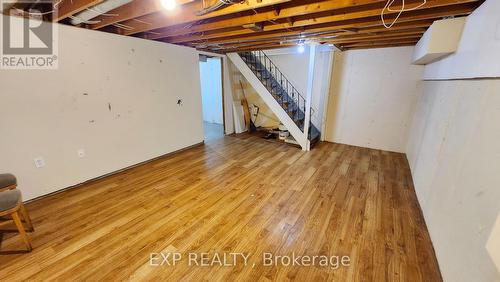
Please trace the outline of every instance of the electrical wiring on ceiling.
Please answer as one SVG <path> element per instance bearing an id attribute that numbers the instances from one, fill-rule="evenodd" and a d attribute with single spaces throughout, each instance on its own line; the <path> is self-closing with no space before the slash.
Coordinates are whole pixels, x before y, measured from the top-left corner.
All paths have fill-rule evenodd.
<path id="1" fill-rule="evenodd" d="M 201 16 L 209 13 L 219 9 L 224 6 L 227 5 L 235 4 L 243 2 L 240 0 L 218 0 L 216 3 L 197 12 L 196 15 Z M 203 1 L 203 6 L 205 6 L 205 1 Z"/>
<path id="2" fill-rule="evenodd" d="M 73 16 L 68 16 L 69 19 L 81 21 L 81 23 L 86 24 L 97 24 L 101 22 L 100 20 L 93 20 L 95 21 L 90 20 L 86 20 L 82 21 L 80 18 Z"/>
<path id="3" fill-rule="evenodd" d="M 412 11 L 420 8 L 425 5 L 426 5 L 427 1 L 428 0 L 423 0 L 423 2 L 415 7 L 406 9 L 405 6 L 405 0 L 400 0 L 402 1 L 401 5 L 401 9 L 397 10 L 391 9 L 391 6 L 397 1 L 395 0 L 388 0 L 381 13 L 381 19 L 383 24 L 385 28 L 390 29 L 397 21 L 403 12 Z M 394 20 L 389 24 L 386 23 L 385 18 L 385 14 L 386 10 L 390 12 L 398 12 L 398 13 Z"/>
<path id="4" fill-rule="evenodd" d="M 135 18 L 131 20 L 144 24 L 148 25 L 152 25 L 152 23 L 144 21 L 137 19 L 135 19 Z"/>
<path id="5" fill-rule="evenodd" d="M 129 31 L 135 30 L 133 29 L 135 28 L 122 24 L 118 23 L 114 23 L 113 25 L 112 23 L 112 26 L 116 26 L 115 27 Z"/>
<path id="6" fill-rule="evenodd" d="M 120 16 L 117 14 L 113 14 L 107 13 L 102 10 L 101 9 L 96 7 L 91 7 L 93 8 L 87 8 L 85 9 L 96 14 L 96 18 L 98 16 L 104 16 L 113 17 Z"/>

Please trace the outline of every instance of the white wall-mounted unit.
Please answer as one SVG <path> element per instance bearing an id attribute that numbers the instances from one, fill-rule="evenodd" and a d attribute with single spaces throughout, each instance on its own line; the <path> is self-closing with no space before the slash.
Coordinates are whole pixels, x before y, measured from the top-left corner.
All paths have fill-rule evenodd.
<path id="1" fill-rule="evenodd" d="M 434 62 L 456 51 L 458 47 L 462 33 L 466 18 L 459 18 L 447 19 L 435 21 L 424 34 L 417 44 L 413 56 L 413 64 L 424 65 Z"/>

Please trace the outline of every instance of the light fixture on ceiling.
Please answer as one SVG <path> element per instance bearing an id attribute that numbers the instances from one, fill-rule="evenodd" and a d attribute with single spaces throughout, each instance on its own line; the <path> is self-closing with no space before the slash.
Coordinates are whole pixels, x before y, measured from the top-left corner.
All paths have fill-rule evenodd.
<path id="1" fill-rule="evenodd" d="M 305 47 L 303 43 L 299 43 L 298 47 L 297 49 L 298 53 L 304 53 L 305 49 Z"/>
<path id="2" fill-rule="evenodd" d="M 174 10 L 177 6 L 176 0 L 161 0 L 161 4 L 163 8 L 169 11 L 170 11 Z"/>

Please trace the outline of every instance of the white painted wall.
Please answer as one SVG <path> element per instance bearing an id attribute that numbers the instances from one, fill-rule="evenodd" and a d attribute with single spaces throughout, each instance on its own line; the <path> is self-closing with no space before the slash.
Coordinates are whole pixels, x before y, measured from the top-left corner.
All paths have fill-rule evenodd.
<path id="1" fill-rule="evenodd" d="M 309 48 L 305 46 L 305 51 L 302 53 L 298 53 L 296 48 L 288 48 L 284 50 L 270 50 L 265 52 L 269 57 L 277 66 L 295 87 L 301 94 L 301 95 L 305 97 L 307 89 L 308 66 L 309 64 Z"/>
<path id="2" fill-rule="evenodd" d="M 0 98 L 2 109 L 0 113 L 0 172 L 12 172 L 19 178 L 19 187 L 23 192 L 25 201 L 162 155 L 203 141 L 202 112 L 197 51 L 193 49 L 61 25 L 59 29 L 59 69 L 55 71 L 10 71 L 0 70 Z M 33 159 L 39 156 L 45 157 L 46 167 L 35 169 Z M 85 148 L 86 158 L 77 158 L 77 149 Z M 182 100 L 182 105 L 177 105 L 178 98 Z"/>
<path id="3" fill-rule="evenodd" d="M 417 194 L 436 252 L 442 274 L 445 281 L 500 281 L 500 275 L 486 249 L 488 239 L 495 241 L 493 229 L 496 218 L 500 216 L 500 83 L 500 79 L 459 79 L 466 78 L 489 77 L 498 77 L 500 73 L 500 1 L 488 0 L 468 17 L 458 50 L 455 54 L 426 66 L 424 78 L 437 81 L 426 81 L 416 109 L 412 127 L 408 142 L 407 153 Z M 492 256 L 500 257 L 500 249 L 492 252 Z"/>
<path id="4" fill-rule="evenodd" d="M 423 94 L 419 100 L 408 144 L 407 153 L 411 168 L 416 191 L 435 249 L 444 281 L 500 281 L 500 276 L 486 250 L 486 244 L 500 210 L 500 80 L 487 80 L 428 81 L 424 83 Z"/>
<path id="5" fill-rule="evenodd" d="M 315 66 L 314 70 L 311 107 L 316 111 L 312 121 L 320 130 L 324 121 L 324 106 L 330 85 L 331 71 L 333 60 L 332 56 L 333 50 L 317 45 L 315 57 Z M 304 53 L 299 53 L 297 48 L 285 48 L 266 51 L 266 53 L 271 59 L 298 90 L 304 98 L 306 97 L 309 59 L 309 47 L 306 45 Z"/>
<path id="6" fill-rule="evenodd" d="M 398 152 L 404 152 L 406 147 L 408 129 L 413 113 L 415 102 L 418 96 L 419 82 L 424 67 L 411 65 L 413 47 L 400 47 L 398 48 L 387 48 L 336 52 L 328 105 L 325 137 L 327 141 Z"/>
<path id="7" fill-rule="evenodd" d="M 222 95 L 221 64 L 221 58 L 208 58 L 206 62 L 200 62 L 200 71 L 201 89 L 202 97 L 203 119 L 205 121 L 211 123 L 223 124 Z"/>
<path id="8" fill-rule="evenodd" d="M 458 49 L 456 53 L 445 58 L 426 67 L 424 75 L 425 79 L 448 79 L 467 78 L 490 77 L 500 77 L 500 16 L 500 1 L 496 0 L 487 0 L 477 9 L 472 14 L 468 16 Z"/>

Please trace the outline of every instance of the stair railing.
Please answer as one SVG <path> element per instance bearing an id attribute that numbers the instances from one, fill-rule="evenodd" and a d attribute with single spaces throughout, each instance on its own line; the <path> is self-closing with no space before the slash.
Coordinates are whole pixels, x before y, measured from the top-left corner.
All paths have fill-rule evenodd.
<path id="1" fill-rule="evenodd" d="M 279 69 L 269 57 L 264 52 L 259 50 L 260 51 L 251 51 L 239 53 L 246 63 L 280 105 L 289 115 L 295 122 L 302 132 L 304 131 L 304 125 L 306 109 L 306 100 L 293 85 L 290 81 Z M 312 121 L 316 111 L 311 106 L 311 120 L 308 134 L 310 138 L 314 134 L 313 130 L 319 132 L 315 127 Z"/>

